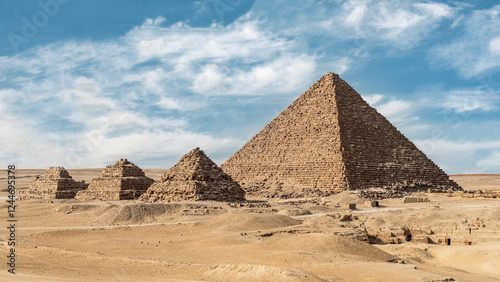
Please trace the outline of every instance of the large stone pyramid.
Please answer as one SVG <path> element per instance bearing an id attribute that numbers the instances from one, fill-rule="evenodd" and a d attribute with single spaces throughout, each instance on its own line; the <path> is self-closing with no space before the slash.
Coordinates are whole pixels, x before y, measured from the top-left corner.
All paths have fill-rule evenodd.
<path id="1" fill-rule="evenodd" d="M 243 186 L 248 193 L 273 197 L 288 193 L 287 197 L 314 196 L 325 196 L 339 191 L 379 187 L 397 187 L 401 189 L 419 187 L 430 187 L 462 189 L 455 183 L 448 176 L 384 117 L 373 108 L 349 85 L 336 74 L 330 73 L 320 79 L 222 165 L 222 169 Z"/>
<path id="2" fill-rule="evenodd" d="M 160 181 L 155 182 L 140 199 L 149 202 L 157 202 L 161 201 L 166 202 L 188 200 L 199 200 L 228 201 L 243 201 L 245 193 L 238 183 L 236 182 L 220 168 L 198 148 L 192 150 L 181 158 L 177 164 L 166 172 Z"/>
<path id="3" fill-rule="evenodd" d="M 75 199 L 88 200 L 121 200 L 136 199 L 144 193 L 154 181 L 153 179 L 146 177 L 144 172 L 137 166 L 126 159 L 121 159 L 114 164 L 106 166 L 106 167 L 101 176 L 92 180 L 89 186 L 86 190 L 78 192 Z"/>
<path id="4" fill-rule="evenodd" d="M 29 188 L 25 191 L 20 191 L 20 199 L 27 199 L 34 198 L 38 199 L 43 198 L 65 199 L 74 198 L 78 191 L 84 190 L 88 185 L 84 181 L 78 182 L 72 179 L 72 178 L 68 172 L 64 167 L 50 167 L 50 169 L 46 170 L 43 176 L 37 176 L 35 180 L 31 181 Z"/>

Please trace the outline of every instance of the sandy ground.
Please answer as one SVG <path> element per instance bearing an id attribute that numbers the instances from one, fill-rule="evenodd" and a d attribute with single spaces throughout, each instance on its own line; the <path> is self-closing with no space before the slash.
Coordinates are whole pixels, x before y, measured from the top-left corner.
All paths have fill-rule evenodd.
<path id="1" fill-rule="evenodd" d="M 315 199 L 311 202 L 253 199 L 240 207 L 218 202 L 193 202 L 150 204 L 134 201 L 118 201 L 114 202 L 63 200 L 37 200 L 19 201 L 16 211 L 16 276 L 7 272 L 7 205 L 3 200 L 0 206 L 0 219 L 6 227 L 0 229 L 0 244 L 5 262 L 0 263 L 0 280 L 5 281 L 445 281 L 450 278 L 460 281 L 500 281 L 500 199 L 470 199 L 437 194 L 421 195 L 429 198 L 431 202 L 403 204 L 402 199 L 381 200 L 379 209 L 364 207 L 364 201 L 352 193 L 346 192 L 328 198 Z M 435 239 L 451 238 L 451 245 L 418 243 L 413 240 L 395 244 L 372 244 L 362 241 L 368 235 L 396 233 L 406 227 L 415 234 L 421 229 Z M 498 176 L 489 176 L 452 176 L 465 188 L 484 187 L 499 190 Z M 69 170 L 74 179 L 88 181 L 101 173 L 101 169 L 91 170 Z M 19 188 L 28 183 L 30 179 L 44 170 L 18 170 Z M 337 205 L 346 202 L 357 203 L 358 210 L 345 210 Z M 159 180 L 163 170 L 145 170 L 148 176 Z M 0 181 L 5 186 L 5 178 Z"/>
<path id="2" fill-rule="evenodd" d="M 495 190 L 500 190 L 500 174 L 483 174 L 477 175 L 465 174 L 463 175 L 451 175 L 450 178 L 467 190 L 486 190 L 490 189 Z"/>

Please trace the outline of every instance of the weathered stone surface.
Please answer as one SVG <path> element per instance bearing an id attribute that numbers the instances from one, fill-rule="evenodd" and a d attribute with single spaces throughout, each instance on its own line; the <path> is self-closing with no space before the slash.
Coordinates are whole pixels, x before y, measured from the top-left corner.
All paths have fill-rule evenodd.
<path id="1" fill-rule="evenodd" d="M 23 191 L 19 191 L 19 199 L 40 199 L 44 198 L 61 199 L 65 199 L 74 198 L 78 191 L 86 189 L 88 185 L 84 181 L 78 182 L 72 179 L 67 170 L 62 167 L 52 167 L 47 170 L 43 176 L 37 176 L 37 178 L 30 183 L 29 189 Z"/>
<path id="2" fill-rule="evenodd" d="M 245 193 L 238 183 L 236 182 L 220 168 L 197 147 L 183 156 L 177 164 L 166 172 L 160 181 L 155 182 L 146 193 L 141 196 L 140 200 L 151 202 L 193 200 L 235 201 L 243 201 Z"/>
<path id="3" fill-rule="evenodd" d="M 75 199 L 88 200 L 123 200 L 136 199 L 144 193 L 154 181 L 153 179 L 146 177 L 144 172 L 137 166 L 126 159 L 121 159 L 114 164 L 107 166 L 100 177 L 93 179 L 86 190 L 78 192 Z"/>
<path id="4" fill-rule="evenodd" d="M 303 196 L 324 196 L 345 190 L 376 188 L 392 188 L 397 189 L 409 187 L 419 189 L 421 182 L 442 189 L 462 189 L 386 119 L 373 108 L 350 86 L 336 74 L 330 73 L 320 79 L 222 165 L 222 169 L 242 185 L 249 194 L 272 197 L 278 196 L 284 198 Z"/>

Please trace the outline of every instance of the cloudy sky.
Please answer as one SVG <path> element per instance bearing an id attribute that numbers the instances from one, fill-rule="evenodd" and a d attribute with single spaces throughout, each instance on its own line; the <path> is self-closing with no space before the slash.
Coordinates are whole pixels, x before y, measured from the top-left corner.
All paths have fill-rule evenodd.
<path id="1" fill-rule="evenodd" d="M 336 72 L 443 169 L 450 174 L 469 173 L 500 173 L 500 6 L 491 1 L 304 0 L 300 1 L 234 0 L 167 1 L 157 0 L 138 1 L 132 0 L 0 0 L 0 166 L 15 163 L 19 168 L 45 168 L 56 165 L 72 168 L 102 167 L 124 156 L 143 168 L 169 168 L 183 155 L 195 147 L 201 147 L 218 165 L 226 160 L 319 78 L 329 72 Z"/>

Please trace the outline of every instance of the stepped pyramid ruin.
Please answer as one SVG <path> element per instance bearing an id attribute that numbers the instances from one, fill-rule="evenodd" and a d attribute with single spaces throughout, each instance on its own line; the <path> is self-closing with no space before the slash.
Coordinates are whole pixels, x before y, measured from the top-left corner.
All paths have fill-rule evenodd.
<path id="1" fill-rule="evenodd" d="M 68 172 L 64 167 L 50 167 L 50 169 L 46 170 L 44 176 L 37 176 L 35 180 L 31 181 L 29 189 L 24 191 L 19 191 L 19 199 L 30 199 L 34 198 L 39 199 L 43 198 L 62 199 L 67 199 L 74 198 L 78 191 L 86 189 L 88 185 L 84 181 L 78 182 L 72 179 L 72 178 Z"/>
<path id="2" fill-rule="evenodd" d="M 273 197 L 325 196 L 344 190 L 375 188 L 381 188 L 401 190 L 426 187 L 432 187 L 442 189 L 462 189 L 455 183 L 448 176 L 384 117 L 373 108 L 349 85 L 336 74 L 330 73 L 320 79 L 222 165 L 222 169 L 238 182 L 251 194 Z"/>
<path id="3" fill-rule="evenodd" d="M 144 193 L 154 181 L 153 179 L 146 177 L 144 172 L 137 166 L 126 159 L 121 159 L 114 164 L 106 166 L 106 167 L 101 176 L 92 180 L 89 186 L 86 190 L 78 192 L 75 199 L 88 200 L 123 200 L 136 199 Z"/>
<path id="4" fill-rule="evenodd" d="M 160 181 L 155 182 L 146 193 L 141 196 L 140 200 L 151 202 L 156 202 L 163 201 L 168 202 L 172 201 L 195 200 L 232 201 L 243 201 L 245 193 L 238 183 L 236 182 L 220 168 L 198 148 L 192 150 L 181 158 L 177 164 L 166 172 Z"/>

